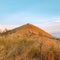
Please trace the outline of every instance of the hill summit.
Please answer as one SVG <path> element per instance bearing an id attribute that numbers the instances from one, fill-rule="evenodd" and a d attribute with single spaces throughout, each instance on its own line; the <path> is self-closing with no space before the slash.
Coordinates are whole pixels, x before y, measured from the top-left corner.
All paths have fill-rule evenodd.
<path id="1" fill-rule="evenodd" d="M 51 35 L 39 28 L 31 24 L 24 24 L 26 25 L 22 25 L 21 28 L 20 26 L 21 30 L 26 30 L 26 32 L 29 31 L 31 33 L 44 35 L 52 37 L 51 36 Z"/>
<path id="2" fill-rule="evenodd" d="M 14 34 L 12 33 L 16 34 L 14 33 L 18 34 L 22 34 L 20 35 L 24 34 L 28 34 L 28 35 L 32 33 L 32 34 L 39 35 L 51 38 L 52 38 L 54 37 L 40 28 L 32 24 L 28 24 L 30 23 L 23 25 L 12 30 L 10 30 L 6 32 L 3 33 L 6 34 L 6 33 L 9 34 L 7 33 Z"/>

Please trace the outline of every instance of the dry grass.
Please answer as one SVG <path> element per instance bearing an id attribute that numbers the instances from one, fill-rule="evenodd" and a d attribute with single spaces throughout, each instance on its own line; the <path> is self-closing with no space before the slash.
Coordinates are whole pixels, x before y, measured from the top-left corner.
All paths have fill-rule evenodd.
<path id="1" fill-rule="evenodd" d="M 46 35 L 44 31 L 43 33 L 41 32 L 40 32 L 38 28 L 34 26 L 33 27 L 29 25 L 26 26 L 30 27 L 28 29 L 25 25 L 21 27 L 10 31 L 5 32 L 1 34 L 0 35 L 0 60 L 60 60 L 60 39 L 58 39 L 58 42 L 56 38 L 52 37 L 52 36 L 47 34 L 46 32 Z M 39 34 L 36 34 L 37 33 Z"/>

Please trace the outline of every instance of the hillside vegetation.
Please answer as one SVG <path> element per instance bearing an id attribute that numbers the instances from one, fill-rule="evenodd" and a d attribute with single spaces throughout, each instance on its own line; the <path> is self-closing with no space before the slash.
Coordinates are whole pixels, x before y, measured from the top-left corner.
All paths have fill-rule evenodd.
<path id="1" fill-rule="evenodd" d="M 56 38 L 46 32 L 39 28 L 31 24 L 27 24 L 25 25 L 24 25 L 15 29 L 11 30 L 1 33 L 0 34 L 0 60 L 60 60 L 60 38 Z"/>

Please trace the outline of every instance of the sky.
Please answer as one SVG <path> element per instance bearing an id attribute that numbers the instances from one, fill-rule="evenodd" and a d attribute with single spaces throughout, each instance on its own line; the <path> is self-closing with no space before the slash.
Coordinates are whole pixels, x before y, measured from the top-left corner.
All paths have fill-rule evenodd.
<path id="1" fill-rule="evenodd" d="M 60 25 L 60 0 L 0 0 L 0 25 L 11 25 L 9 26 L 13 25 L 17 26 L 22 25 L 28 23 L 34 24 L 42 28 L 43 29 L 44 29 L 50 32 L 60 32 L 60 27 L 59 29 Z"/>

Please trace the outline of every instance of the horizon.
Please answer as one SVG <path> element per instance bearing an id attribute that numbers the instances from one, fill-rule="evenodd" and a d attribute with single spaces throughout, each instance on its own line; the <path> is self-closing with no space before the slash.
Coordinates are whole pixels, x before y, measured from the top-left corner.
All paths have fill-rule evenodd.
<path id="1" fill-rule="evenodd" d="M 3 32 L 9 31 L 7 30 L 12 30 L 25 25 L 29 24 L 37 27 L 41 29 L 49 34 L 51 34 L 51 35 L 56 37 L 59 38 L 60 38 L 60 32 L 53 32 L 49 31 L 46 29 L 42 28 L 43 26 L 42 25 L 38 26 L 33 24 L 27 23 L 19 26 L 11 25 L 10 26 L 6 25 L 5 25 L 1 27 L 0 25 L 0 30 L 1 34 Z"/>

